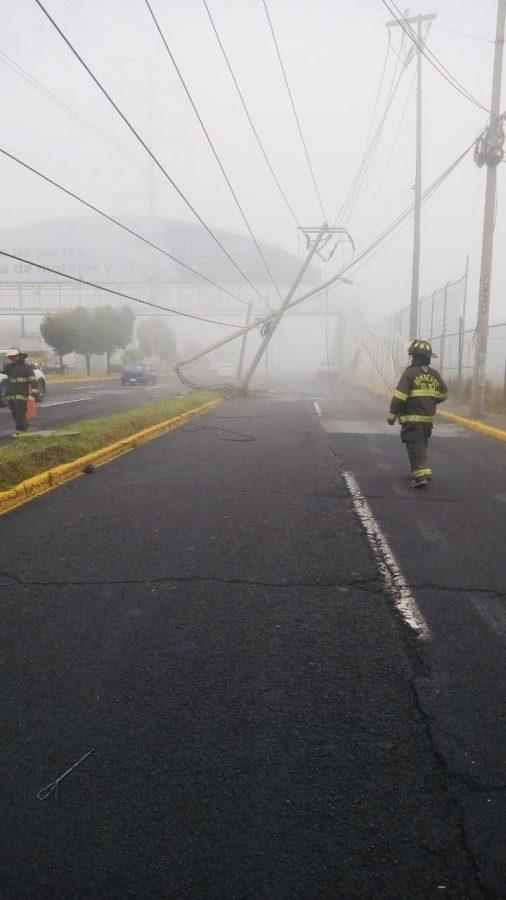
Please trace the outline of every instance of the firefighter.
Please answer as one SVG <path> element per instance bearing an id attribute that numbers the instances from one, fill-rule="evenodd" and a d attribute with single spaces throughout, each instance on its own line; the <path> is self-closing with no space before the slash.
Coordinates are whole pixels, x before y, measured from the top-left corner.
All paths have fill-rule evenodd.
<path id="1" fill-rule="evenodd" d="M 29 394 L 38 395 L 37 382 L 33 367 L 26 363 L 27 354 L 22 353 L 18 348 L 10 348 L 6 355 L 8 361 L 4 364 L 3 372 L 8 378 L 8 386 L 7 399 L 15 424 L 14 436 L 27 432 L 28 428 L 26 415 Z"/>
<path id="2" fill-rule="evenodd" d="M 432 431 L 437 405 L 447 399 L 448 389 L 439 372 L 430 366 L 431 359 L 434 355 L 430 343 L 415 338 L 408 346 L 408 353 L 412 358 L 411 364 L 405 369 L 393 394 L 388 417 L 388 423 L 393 426 L 398 418 L 401 428 L 401 440 L 406 446 L 413 478 L 411 482 L 411 488 L 424 488 L 432 479 L 432 471 L 427 461 L 428 443 Z"/>

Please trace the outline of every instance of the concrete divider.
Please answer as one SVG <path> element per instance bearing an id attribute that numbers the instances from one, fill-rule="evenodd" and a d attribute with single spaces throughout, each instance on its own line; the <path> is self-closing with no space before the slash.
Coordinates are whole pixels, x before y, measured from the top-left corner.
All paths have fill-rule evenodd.
<path id="1" fill-rule="evenodd" d="M 22 482 L 9 490 L 0 493 L 0 516 L 50 491 L 83 474 L 86 465 L 100 466 L 134 449 L 144 443 L 181 426 L 194 417 L 210 411 L 222 403 L 223 399 L 216 399 L 187 412 L 144 429 L 114 443 L 94 451 L 71 462 L 55 467 Z"/>

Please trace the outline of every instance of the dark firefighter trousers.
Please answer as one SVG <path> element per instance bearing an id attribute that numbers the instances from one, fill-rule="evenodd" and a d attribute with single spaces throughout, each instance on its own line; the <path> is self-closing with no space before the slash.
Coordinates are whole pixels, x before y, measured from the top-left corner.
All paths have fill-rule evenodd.
<path id="1" fill-rule="evenodd" d="M 28 429 L 26 414 L 27 414 L 27 400 L 9 400 L 9 407 L 15 422 L 16 431 L 22 432 L 26 432 Z"/>
<path id="2" fill-rule="evenodd" d="M 412 473 L 415 479 L 420 479 L 432 476 L 432 471 L 427 462 L 428 448 L 428 444 L 432 431 L 432 424 L 417 424 L 409 423 L 401 426 L 401 440 L 406 446 Z"/>

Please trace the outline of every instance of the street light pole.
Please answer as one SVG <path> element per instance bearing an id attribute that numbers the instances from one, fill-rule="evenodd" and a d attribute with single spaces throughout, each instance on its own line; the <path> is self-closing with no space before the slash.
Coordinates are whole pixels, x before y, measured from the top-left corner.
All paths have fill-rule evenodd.
<path id="1" fill-rule="evenodd" d="M 502 158 L 502 128 L 500 112 L 501 85 L 506 14 L 506 0 L 498 0 L 498 6 L 493 76 L 490 124 L 485 136 L 486 145 L 485 152 L 485 162 L 487 166 L 487 173 L 483 230 L 478 310 L 475 340 L 475 351 L 471 403 L 471 415 L 476 416 L 482 415 L 483 410 L 485 383 L 492 267 L 497 185 L 497 166 Z"/>

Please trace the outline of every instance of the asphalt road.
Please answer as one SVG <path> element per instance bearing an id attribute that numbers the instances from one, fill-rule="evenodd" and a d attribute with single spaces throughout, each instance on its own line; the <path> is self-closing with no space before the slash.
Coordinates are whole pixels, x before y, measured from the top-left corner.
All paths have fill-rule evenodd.
<path id="1" fill-rule="evenodd" d="M 3 853 L 3 897 L 373 898 L 506 896 L 505 811 L 506 771 L 504 558 L 505 446 L 451 426 L 441 426 L 432 446 L 436 482 L 424 493 L 409 490 L 403 450 L 394 429 L 387 429 L 383 402 L 353 388 L 313 385 L 276 398 L 228 402 L 212 413 L 0 519 L 3 807 L 0 836 Z M 402 621 L 387 590 L 340 473 L 354 474 L 425 618 L 429 637 L 420 641 Z M 90 750 L 95 751 L 60 783 L 57 798 L 39 801 L 36 793 Z"/>
<path id="2" fill-rule="evenodd" d="M 51 430 L 80 421 L 105 416 L 165 399 L 172 395 L 185 393 L 186 389 L 177 378 L 161 376 L 156 386 L 121 386 L 120 381 L 99 381 L 87 383 L 48 384 L 46 397 L 37 407 L 38 416 L 36 425 L 32 426 L 32 430 L 36 429 Z M 0 408 L 0 444 L 10 442 L 13 430 L 13 422 L 9 408 Z"/>

